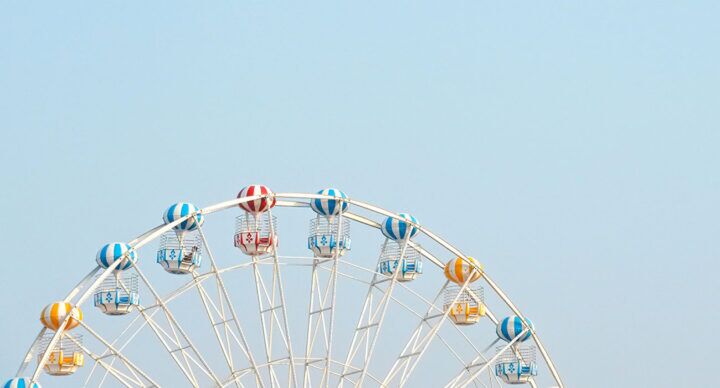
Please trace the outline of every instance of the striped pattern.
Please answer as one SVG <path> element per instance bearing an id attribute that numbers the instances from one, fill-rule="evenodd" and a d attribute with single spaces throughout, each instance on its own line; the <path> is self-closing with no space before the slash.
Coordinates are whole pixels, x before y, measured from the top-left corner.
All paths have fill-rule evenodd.
<path id="1" fill-rule="evenodd" d="M 262 198 L 242 203 L 239 204 L 239 207 L 246 211 L 254 214 L 258 214 L 266 211 L 275 206 L 276 201 L 273 192 L 267 187 L 263 185 L 251 185 L 242 189 L 238 194 L 237 198 L 250 197 L 260 195 L 267 195 L 267 198 Z"/>
<path id="2" fill-rule="evenodd" d="M 196 213 L 198 210 L 196 206 L 190 203 L 184 202 L 179 202 L 170 206 L 163 215 L 163 219 L 166 224 L 173 222 L 179 219 Z M 191 231 L 196 229 L 201 226 L 204 220 L 203 215 L 198 213 L 194 217 L 190 217 L 174 227 L 174 229 L 182 231 Z"/>
<path id="3" fill-rule="evenodd" d="M 117 260 L 123 260 L 115 270 L 125 270 L 131 268 L 137 260 L 136 254 L 130 245 L 120 242 L 113 242 L 105 245 L 97 252 L 96 259 L 97 263 L 103 268 L 107 268 L 113 264 Z"/>
<path id="4" fill-rule="evenodd" d="M 348 207 L 348 203 L 342 200 L 330 199 L 313 199 L 310 203 L 312 209 L 320 215 L 327 216 L 334 216 L 346 211 Z M 330 196 L 333 197 L 339 197 L 343 199 L 347 199 L 346 193 L 334 188 L 328 188 L 318 192 L 317 194 Z"/>
<path id="5" fill-rule="evenodd" d="M 32 383 L 31 379 L 27 377 L 18 377 L 7 381 L 3 387 L 4 388 L 42 388 L 38 383 Z"/>
<path id="6" fill-rule="evenodd" d="M 58 329 L 62 323 L 71 311 L 73 306 L 69 303 L 58 301 L 60 302 L 55 302 L 48 305 L 42 310 L 40 320 L 43 325 L 49 329 L 54 331 Z M 80 321 L 84 318 L 81 309 L 78 307 L 74 315 L 71 317 L 65 330 L 70 330 L 78 326 Z"/>
<path id="7" fill-rule="evenodd" d="M 526 325 L 524 325 L 522 319 L 519 317 L 514 315 L 505 318 L 498 323 L 496 330 L 498 337 L 508 342 L 512 341 L 516 337 L 523 331 L 526 326 L 529 326 L 534 331 L 534 325 L 529 319 L 525 318 Z M 532 334 L 529 329 L 518 341 L 523 342 L 530 338 Z"/>
<path id="8" fill-rule="evenodd" d="M 447 279 L 458 284 L 462 284 L 466 281 L 474 282 L 480 278 L 482 274 L 483 267 L 478 261 L 471 257 L 467 257 L 467 260 L 471 262 L 481 270 L 477 271 L 471 264 L 459 257 L 449 261 L 445 266 L 444 272 Z"/>
<path id="9" fill-rule="evenodd" d="M 409 221 L 417 225 L 418 223 L 417 219 L 411 215 L 406 213 L 400 213 L 398 215 L 400 219 L 389 217 L 385 220 L 381 226 L 382 233 L 388 238 L 397 241 L 402 241 L 411 238 L 417 234 L 418 228 L 405 221 Z"/>

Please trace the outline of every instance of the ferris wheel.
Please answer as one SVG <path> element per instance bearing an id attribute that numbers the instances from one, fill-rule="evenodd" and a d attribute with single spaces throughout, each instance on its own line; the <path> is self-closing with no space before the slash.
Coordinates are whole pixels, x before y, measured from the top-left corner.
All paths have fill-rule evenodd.
<path id="1" fill-rule="evenodd" d="M 200 208 L 186 202 L 174 203 L 163 214 L 163 223 L 126 242 L 108 242 L 97 251 L 94 268 L 61 300 L 48 304 L 40 313 L 41 329 L 23 359 L 15 377 L 7 381 L 5 388 L 40 387 L 40 377 L 62 387 L 66 378 L 83 386 L 302 387 L 402 386 L 489 387 L 524 384 L 534 387 L 563 387 L 563 383 L 533 324 L 511 301 L 480 263 L 423 226 L 412 214 L 392 212 L 352 198 L 334 187 L 314 193 L 275 193 L 263 185 L 250 185 L 241 190 L 235 199 Z"/>

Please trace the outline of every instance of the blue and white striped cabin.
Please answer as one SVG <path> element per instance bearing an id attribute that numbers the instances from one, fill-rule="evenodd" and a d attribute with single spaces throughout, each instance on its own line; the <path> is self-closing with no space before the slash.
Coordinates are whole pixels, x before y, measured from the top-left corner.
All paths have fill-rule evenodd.
<path id="1" fill-rule="evenodd" d="M 513 346 L 502 353 L 495 364 L 495 374 L 507 384 L 526 384 L 530 379 L 538 374 L 538 367 L 536 361 L 535 347 Z M 498 351 L 502 351 L 502 347 L 498 347 Z"/>
<path id="2" fill-rule="evenodd" d="M 116 276 L 112 276 L 104 280 L 102 284 L 99 286 L 94 295 L 94 306 L 101 310 L 104 314 L 111 315 L 123 315 L 131 312 L 133 308 L 139 304 L 138 282 L 136 274 L 128 275 L 123 275 L 118 273 Z"/>
<path id="3" fill-rule="evenodd" d="M 181 236 L 172 231 L 164 234 L 160 239 L 160 245 L 157 254 L 157 262 L 168 272 L 174 274 L 187 274 L 192 272 L 201 266 L 202 258 L 201 249 L 202 241 L 199 235 L 192 232 L 185 232 Z"/>
<path id="4" fill-rule="evenodd" d="M 350 229 L 350 223 L 346 218 L 341 221 L 339 217 L 330 218 L 319 216 L 310 221 L 308 240 L 307 246 L 313 253 L 315 257 L 330 258 L 334 256 L 341 257 L 351 248 Z"/>
<path id="5" fill-rule="evenodd" d="M 391 277 L 395 276 L 398 281 L 404 282 L 413 280 L 423 273 L 423 262 L 421 256 L 417 250 L 408 245 L 405 250 L 403 257 L 400 257 L 403 243 L 399 243 L 388 241 L 384 248 L 379 261 L 377 271 L 382 274 Z"/>

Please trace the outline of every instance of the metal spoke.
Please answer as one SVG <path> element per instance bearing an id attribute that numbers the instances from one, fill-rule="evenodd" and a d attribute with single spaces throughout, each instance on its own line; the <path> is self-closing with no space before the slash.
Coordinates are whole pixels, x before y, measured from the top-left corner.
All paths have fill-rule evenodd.
<path id="1" fill-rule="evenodd" d="M 36 368 L 31 378 L 32 382 L 37 380 L 41 371 L 48 359 L 51 352 L 60 339 L 71 318 L 78 312 L 78 306 L 82 304 L 90 295 L 93 290 L 119 266 L 122 260 L 117 260 L 101 273 L 91 285 L 87 288 L 82 296 L 78 300 L 55 332 L 39 360 Z M 94 274 L 92 270 L 76 289 L 86 282 L 86 280 Z M 73 290 L 66 301 L 73 297 L 77 292 Z M 98 271 L 97 266 L 94 271 Z"/>
<path id="2" fill-rule="evenodd" d="M 331 364 L 331 355 L 333 344 L 334 316 L 335 310 L 339 255 L 342 250 L 343 223 L 344 219 L 341 212 L 337 219 L 338 225 L 335 240 L 337 245 L 331 258 L 313 258 L 309 304 L 306 342 L 305 363 L 303 379 L 303 387 L 311 387 L 312 383 L 310 369 L 311 363 L 319 361 L 324 364 L 320 383 L 320 387 L 327 387 L 329 383 L 329 375 Z M 314 348 L 317 336 L 321 334 L 324 349 L 322 358 L 314 358 Z M 326 268 L 325 263 L 330 263 L 330 273 L 325 284 L 322 284 L 318 271 Z"/>
<path id="3" fill-rule="evenodd" d="M 460 356 L 455 350 L 444 338 L 440 333 L 436 333 L 437 338 L 461 365 L 465 364 Z M 471 340 L 459 329 L 457 325 L 453 325 L 456 331 L 478 355 L 477 359 L 484 358 L 481 351 L 475 347 Z M 417 319 L 422 319 L 423 315 L 419 313 L 406 304 L 402 302 L 392 295 L 390 299 L 404 309 L 414 315 Z M 398 282 L 398 286 L 403 287 L 405 291 L 409 292 L 420 299 L 425 303 L 432 308 L 433 304 L 404 284 Z M 339 270 L 338 275 L 369 285 L 372 282 L 363 281 L 340 271 Z M 345 364 L 349 371 L 348 376 L 351 376 L 353 371 L 358 370 L 351 365 Z M 366 271 L 372 271 L 348 262 L 342 262 L 344 263 Z M 424 324 L 431 329 L 432 325 L 427 320 L 423 320 Z M 495 379 L 501 387 L 499 379 L 496 376 Z M 436 308 L 439 313 L 441 310 Z"/>
<path id="4" fill-rule="evenodd" d="M 148 308 L 143 308 L 138 305 L 138 310 L 141 316 L 162 344 L 165 349 L 174 361 L 182 373 L 187 379 L 190 384 L 197 387 L 197 383 L 194 377 L 189 370 L 191 365 L 183 364 L 176 354 L 176 349 L 182 349 L 179 340 L 175 339 L 168 334 L 147 312 Z M 161 310 L 155 310 L 153 313 L 154 314 Z"/>
<path id="5" fill-rule="evenodd" d="M 460 388 L 464 388 L 468 386 L 474 379 L 486 369 L 496 360 L 508 349 L 512 347 L 521 337 L 527 333 L 528 329 L 526 327 L 522 332 L 506 345 L 491 358 L 486 362 L 484 362 L 480 368 L 472 373 L 469 377 L 464 383 L 459 385 Z"/>
<path id="6" fill-rule="evenodd" d="M 462 370 L 458 373 L 456 377 L 446 384 L 445 388 L 449 388 L 455 386 L 461 380 L 462 380 L 466 373 L 470 376 L 471 374 L 471 369 L 475 368 L 489 362 L 485 354 L 488 351 L 500 341 L 500 338 L 496 338 L 485 348 L 481 351 L 476 351 L 477 355 L 469 362 L 464 365 Z M 498 325 L 498 320 L 492 312 L 489 307 L 486 306 L 486 315 L 488 318 L 494 325 Z M 490 371 L 489 372 L 490 377 L 494 379 L 501 388 L 503 385 L 498 376 Z M 532 378 L 528 381 L 532 388 L 537 388 L 533 379 Z"/>
<path id="7" fill-rule="evenodd" d="M 413 333 L 410 339 L 383 380 L 383 385 L 389 385 L 390 383 L 401 369 L 403 370 L 398 386 L 403 386 L 416 366 L 430 344 L 433 338 L 447 319 L 451 309 L 448 309 L 442 313 L 433 313 L 437 309 L 435 306 L 440 299 L 450 281 L 446 281 L 445 283 L 434 299 L 433 304 L 429 309 Z M 450 305 L 454 305 L 460 296 L 467 288 L 470 282 L 466 281 L 462 286 L 454 298 Z M 431 329 L 426 332 L 423 329 L 429 322 Z"/>
<path id="8" fill-rule="evenodd" d="M 138 314 L 113 341 L 109 343 L 114 346 L 133 326 L 142 316 Z M 143 321 L 142 323 L 128 339 L 125 343 L 118 348 L 119 351 L 123 351 L 125 347 L 129 344 L 148 322 Z M 94 373 L 96 369 L 97 364 L 95 364 L 86 378 L 85 382 L 83 386 L 87 386 Z M 107 349 L 98 356 L 102 358 L 106 357 L 110 354 L 110 350 L 106 348 Z M 108 372 L 107 369 L 101 380 L 100 384 L 101 386 L 107 376 Z M 114 363 L 115 359 L 112 359 L 109 364 L 111 367 Z M 154 315 L 154 311 L 151 315 Z"/>
<path id="9" fill-rule="evenodd" d="M 132 383 L 137 386 L 144 386 L 140 381 L 134 380 L 128 376 L 119 371 L 111 365 L 103 361 L 103 356 L 96 355 L 90 351 L 80 343 L 73 339 L 73 343 L 74 343 L 85 353 L 95 361 L 94 366 L 99 365 L 105 369 L 107 373 L 108 373 L 114 377 L 124 386 L 129 388 L 134 386 L 129 384 Z M 103 383 L 102 380 L 98 386 L 102 386 Z M 131 383 L 127 383 L 128 379 Z"/>
<path id="10" fill-rule="evenodd" d="M 90 327 L 87 323 L 80 321 L 80 325 L 90 334 L 94 337 L 106 347 L 109 353 L 101 356 L 94 355 L 85 347 L 81 343 L 71 336 L 67 337 L 76 344 L 81 347 L 81 349 L 97 362 L 109 356 L 114 356 L 121 360 L 123 363 L 139 382 L 140 378 L 137 374 L 143 377 L 142 378 L 153 386 L 159 387 L 159 385 L 145 372 L 132 362 L 122 353 Z M 112 365 L 102 365 L 105 369 L 116 377 L 118 377 L 113 371 Z"/>
<path id="11" fill-rule="evenodd" d="M 533 328 L 530 328 L 530 332 L 533 339 L 545 361 L 559 388 L 563 388 L 564 385 L 560 377 L 552 360 L 549 356 L 538 336 Z M 484 274 L 483 278 L 494 291 L 517 316 L 524 320 L 526 320 L 519 310 L 510 300 L 504 292 L 491 280 L 487 274 Z"/>
<path id="12" fill-rule="evenodd" d="M 140 314 L 136 316 L 130 324 L 113 342 L 118 341 L 126 331 L 130 329 L 131 325 L 140 318 L 144 318 L 142 313 L 151 310 L 155 310 L 149 312 L 147 317 L 134 332 L 124 343 L 119 349 L 123 350 L 132 340 L 145 326 L 149 326 L 155 331 L 157 336 L 165 343 L 162 335 L 174 342 L 167 333 L 152 320 L 153 316 L 160 311 L 157 304 L 146 307 L 138 306 L 138 310 Z M 168 303 L 179 297 L 189 290 L 193 289 L 195 285 L 200 284 L 211 278 L 212 273 L 205 273 L 192 279 L 167 295 L 163 300 Z M 220 274 L 230 271 L 241 269 L 250 266 L 251 263 L 245 263 L 224 268 L 217 271 Z M 171 351 L 170 345 L 166 345 L 166 350 Z"/>
<path id="13" fill-rule="evenodd" d="M 388 277 L 375 271 L 367 292 L 363 308 L 360 314 L 347 355 L 339 386 L 343 386 L 345 377 L 351 374 L 359 374 L 354 386 L 362 386 L 379 337 L 392 294 L 402 269 L 402 261 L 405 255 L 409 240 L 403 240 L 400 255 L 397 259 L 397 266 L 392 276 Z M 378 261 L 379 266 L 384 251 L 387 247 L 389 240 L 385 238 Z M 373 306 L 374 294 L 380 290 L 379 302 Z M 360 366 L 352 372 L 348 371 L 348 366 L 356 364 L 356 361 Z M 364 352 L 358 352 L 364 347 Z M 387 283 L 383 291 L 382 286 Z"/>
<path id="14" fill-rule="evenodd" d="M 206 237 L 201 227 L 198 227 L 198 232 L 200 236 L 211 263 L 211 271 L 214 275 L 219 296 L 218 304 L 222 308 L 218 311 L 216 307 L 215 310 L 219 317 L 219 321 L 215 321 L 208 306 L 208 301 L 212 302 L 208 294 L 203 292 L 200 283 L 196 283 L 205 307 L 206 311 L 230 369 L 230 377 L 234 376 L 237 370 L 233 364 L 230 347 L 231 337 L 234 341 L 238 345 L 248 361 L 251 369 L 256 377 L 256 386 L 264 387 L 255 361 L 247 342 L 246 338 L 228 291 L 220 274 L 213 254 Z M 224 345 L 217 327 L 222 324 L 225 333 L 226 344 Z M 230 317 L 227 316 L 224 310 L 226 305 L 230 313 Z M 237 333 L 233 332 L 234 328 Z M 194 273 L 194 277 L 198 276 Z"/>
<path id="15" fill-rule="evenodd" d="M 39 343 L 41 339 L 47 331 L 47 328 L 43 327 L 38 334 L 26 353 L 26 355 L 16 373 L 16 376 L 20 376 L 24 374 L 24 371 L 32 359 L 35 352 L 35 350 Z"/>
<path id="16" fill-rule="evenodd" d="M 294 358 L 290 336 L 283 282 L 279 262 L 275 227 L 271 211 L 266 212 L 268 219 L 272 246 L 272 275 L 266 276 L 260 268 L 260 256 L 256 255 L 251 256 L 260 318 L 265 346 L 267 367 L 271 386 L 278 386 L 280 383 L 275 372 L 275 366 L 282 360 L 286 360 L 288 367 L 288 386 L 297 388 L 297 379 L 294 364 Z M 273 337 L 275 327 L 278 330 L 286 356 L 275 359 L 273 355 L 274 348 Z M 268 291 L 267 284 L 271 285 Z"/>
<path id="17" fill-rule="evenodd" d="M 183 329 L 177 322 L 169 308 L 152 286 L 142 272 L 137 266 L 132 266 L 153 295 L 157 303 L 163 312 L 173 333 L 179 332 L 185 343 L 183 346 L 178 339 L 178 347 L 174 349 L 169 349 L 166 343 L 161 340 L 165 345 L 169 353 L 179 366 L 184 370 L 180 362 L 175 353 L 180 352 L 185 360 L 188 367 L 186 375 L 194 386 L 199 386 L 192 373 L 192 369 L 188 360 L 192 360 L 195 363 L 200 366 L 201 371 L 210 377 L 217 385 L 222 385 L 219 379 L 209 366 Z M 153 328 L 153 322 L 147 316 L 144 309 L 142 309 L 143 316 Z M 200 360 L 199 365 L 193 358 L 188 355 L 187 349 L 190 349 L 195 357 Z"/>
<path id="18" fill-rule="evenodd" d="M 139 373 L 143 378 L 152 384 L 156 386 L 158 385 L 148 374 L 144 372 L 124 355 L 120 351 L 116 349 L 106 340 L 102 337 L 94 330 L 90 328 L 87 323 L 80 321 L 80 325 L 89 333 L 104 345 L 109 350 L 111 355 L 113 355 L 121 360 L 127 366 L 130 371 L 135 377 L 139 379 L 139 378 L 135 373 Z M 68 337 L 75 342 L 76 342 L 72 337 Z"/>

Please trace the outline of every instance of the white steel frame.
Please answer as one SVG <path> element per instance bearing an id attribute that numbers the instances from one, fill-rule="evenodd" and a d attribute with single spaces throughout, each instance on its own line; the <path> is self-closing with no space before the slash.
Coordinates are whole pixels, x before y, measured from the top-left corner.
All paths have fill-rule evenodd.
<path id="1" fill-rule="evenodd" d="M 308 317 L 303 379 L 303 387 L 312 387 L 312 374 L 311 369 L 315 363 L 322 363 L 322 375 L 319 386 L 326 388 L 329 384 L 332 358 L 331 357 L 334 322 L 335 304 L 337 295 L 336 291 L 338 272 L 338 261 L 341 251 L 347 247 L 340 246 L 347 243 L 342 238 L 343 234 L 344 219 L 342 211 L 337 217 L 338 225 L 335 240 L 337 245 L 330 259 L 319 257 L 312 260 L 311 286 L 308 313 Z M 330 263 L 330 273 L 325 282 L 323 282 L 319 272 L 324 269 L 326 263 Z M 322 357 L 314 356 L 316 341 L 320 342 Z M 336 197 L 335 201 L 341 201 L 342 197 Z"/>
<path id="2" fill-rule="evenodd" d="M 346 381 L 360 387 L 369 380 L 383 387 L 405 385 L 433 340 L 438 338 L 464 367 L 445 387 L 488 386 L 478 379 L 503 352 L 514 344 L 516 339 L 488 358 L 484 355 L 498 340 L 481 351 L 473 345 L 475 356 L 465 363 L 439 333 L 448 316 L 448 312 L 443 311 L 441 297 L 449 282 L 444 284 L 432 302 L 414 293 L 429 307 L 423 315 L 393 297 L 395 285 L 411 290 L 397 280 L 398 269 L 391 278 L 374 271 L 370 283 L 340 271 L 339 248 L 331 259 L 312 258 L 311 292 L 308 313 L 305 358 L 297 358 L 293 353 L 277 244 L 271 255 L 253 256 L 251 262 L 219 269 L 201 226 L 198 230 L 210 263 L 210 271 L 201 274 L 193 271 L 192 279 L 165 297 L 159 295 L 137 264 L 134 269 L 155 300 L 151 306 L 136 306 L 139 313 L 116 340 L 108 341 L 83 321 L 80 326 L 106 348 L 99 354 L 78 343 L 81 349 L 95 362 L 86 383 L 98 365 L 105 370 L 101 385 L 110 374 L 123 386 L 159 386 L 149 374 L 141 369 L 124 354 L 123 350 L 145 326 L 149 326 L 191 386 L 200 387 L 207 380 L 219 388 L 231 385 L 243 387 L 243 376 L 251 376 L 255 386 L 281 386 L 274 368 L 279 365 L 287 366 L 287 386 L 295 388 L 300 383 L 305 387 L 313 386 L 310 369 L 322 371 L 319 387 L 329 387 L 332 375 L 341 387 Z M 193 288 L 197 290 L 229 371 L 228 376 L 223 378 L 214 371 L 175 318 L 168 305 L 170 301 Z M 248 345 L 244 331 L 221 275 L 226 272 L 248 267 L 253 269 L 265 348 L 265 364 L 258 364 Z M 390 302 L 398 304 L 419 318 L 419 323 L 390 369 L 382 378 L 367 370 Z M 332 359 L 334 314 L 338 277 L 352 278 L 368 285 L 368 292 L 344 362 Z M 17 376 L 22 376 L 32 360 L 37 357 L 38 361 L 30 379 L 37 382 L 52 349 L 63 335 L 71 316 L 113 272 L 122 260 L 117 260 L 108 268 L 95 267 L 70 291 L 64 300 L 75 307 L 53 335 L 46 349 L 37 349 L 47 329 L 43 328 L 30 346 L 17 371 Z M 239 204 L 269 196 L 258 195 L 226 201 L 203 208 L 196 213 L 156 227 L 144 233 L 129 243 L 135 251 L 146 245 L 185 220 L 198 214 L 207 215 L 235 207 Z M 341 198 L 317 194 L 285 193 L 274 195 L 280 207 L 308 207 L 307 200 Z M 553 362 L 534 329 L 527 328 L 542 357 L 556 385 L 562 388 L 564 385 Z M 502 302 L 517 316 L 525 317 L 495 282 L 483 271 L 482 279 Z M 421 225 L 412 224 L 423 234 L 453 255 L 467 261 L 466 255 Z M 365 216 L 344 211 L 340 216 L 337 241 L 342 237 L 342 217 L 378 229 L 381 225 Z M 360 201 L 343 198 L 348 204 L 365 211 L 386 217 L 399 218 L 394 213 Z M 444 263 L 412 241 L 401 241 L 401 258 L 409 245 L 442 270 Z M 201 283 L 214 278 L 218 294 L 214 299 Z M 280 337 L 283 354 L 276 356 L 273 337 Z M 117 344 L 137 321 L 139 325 L 122 344 Z M 489 386 L 502 384 L 492 373 L 488 373 Z M 262 264 L 270 265 L 273 271 L 269 276 L 259 269 Z M 302 381 L 298 380 L 295 367 L 303 367 Z M 326 282 L 321 281 L 320 271 L 329 272 Z M 498 321 L 488 308 L 487 315 L 494 324 Z M 469 286 L 467 282 L 461 286 L 456 299 Z M 165 325 L 155 318 L 160 311 L 165 320 Z M 243 357 L 241 363 L 235 356 L 235 346 Z M 271 235 L 275 235 L 275 225 L 270 221 Z M 267 370 L 268 380 L 263 379 L 262 368 Z M 122 370 L 114 366 L 118 360 L 123 366 Z M 198 380 L 198 371 L 203 375 L 206 380 Z M 267 216 L 272 220 L 272 213 L 269 209 Z M 537 387 L 532 379 L 529 385 Z"/>
<path id="3" fill-rule="evenodd" d="M 401 246 L 400 253 L 397 259 L 399 264 L 391 277 L 386 276 L 377 272 L 373 275 L 353 337 L 350 347 L 348 351 L 339 386 L 342 387 L 345 381 L 353 374 L 359 374 L 354 383 L 356 387 L 361 387 L 367 374 L 368 365 L 373 355 L 385 318 L 395 286 L 398 282 L 398 278 L 401 271 L 400 264 L 404 257 L 409 243 L 409 238 L 400 242 Z M 386 238 L 381 249 L 378 261 L 379 266 L 383 252 L 391 241 Z M 358 360 L 359 366 L 355 367 L 355 360 Z M 374 303 L 378 298 L 379 302 Z M 362 353 L 358 352 L 362 349 Z"/>

